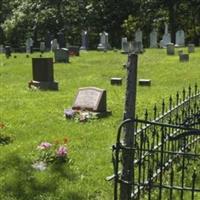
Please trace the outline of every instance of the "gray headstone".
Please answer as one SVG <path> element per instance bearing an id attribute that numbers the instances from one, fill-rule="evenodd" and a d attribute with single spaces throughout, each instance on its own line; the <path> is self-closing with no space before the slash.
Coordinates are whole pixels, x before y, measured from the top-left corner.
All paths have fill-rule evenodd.
<path id="1" fill-rule="evenodd" d="M 173 43 L 168 43 L 167 46 L 167 50 L 166 48 L 167 52 L 167 55 L 174 55 L 175 53 L 175 47 Z"/>
<path id="2" fill-rule="evenodd" d="M 87 31 L 82 31 L 81 36 L 82 40 L 82 44 L 80 48 L 80 50 L 87 50 L 88 48 L 88 35 Z"/>
<path id="3" fill-rule="evenodd" d="M 33 42 L 32 38 L 28 38 L 26 41 L 26 45 L 25 43 L 26 47 L 26 53 L 32 53 Z"/>
<path id="4" fill-rule="evenodd" d="M 46 47 L 45 46 L 45 42 L 40 42 L 40 51 L 43 52 L 45 51 Z"/>
<path id="5" fill-rule="evenodd" d="M 185 34 L 183 30 L 178 30 L 176 33 L 176 42 L 175 46 L 181 46 L 181 47 L 185 46 Z"/>
<path id="6" fill-rule="evenodd" d="M 67 48 L 63 48 L 61 49 L 56 49 L 54 52 L 55 62 L 61 62 L 68 63 L 69 61 L 69 50 Z"/>
<path id="7" fill-rule="evenodd" d="M 169 24 L 165 23 L 165 32 L 163 36 L 161 41 L 160 42 L 160 47 L 162 48 L 166 48 L 166 47 L 168 43 L 171 43 L 171 36 L 169 32 L 168 34 L 168 25 Z"/>
<path id="8" fill-rule="evenodd" d="M 154 28 L 153 30 L 150 34 L 150 48 L 157 48 L 158 46 L 157 38 L 158 36 L 157 32 Z"/>
<path id="9" fill-rule="evenodd" d="M 100 43 L 98 45 L 97 49 L 101 51 L 104 51 L 109 49 L 108 34 L 108 33 L 104 31 L 105 32 L 103 32 L 99 34 L 100 36 Z"/>
<path id="10" fill-rule="evenodd" d="M 58 83 L 56 82 L 54 82 L 54 78 L 53 63 L 53 58 L 32 58 L 32 67 L 33 79 L 30 83 L 29 81 L 29 87 L 33 86 L 37 87 L 41 89 L 47 89 L 58 90 Z"/>
<path id="11" fill-rule="evenodd" d="M 63 32 L 61 31 L 56 35 L 58 35 L 57 42 L 58 40 L 59 48 L 65 48 L 66 43 L 65 38 L 65 36 Z"/>
<path id="12" fill-rule="evenodd" d="M 129 47 L 128 42 L 126 37 L 123 37 L 121 40 L 121 48 L 124 53 L 128 53 L 129 51 Z"/>
<path id="13" fill-rule="evenodd" d="M 53 39 L 51 42 L 51 49 L 53 52 L 59 48 L 59 46 L 57 40 L 58 39 Z"/>
<path id="14" fill-rule="evenodd" d="M 135 32 L 135 41 L 138 42 L 142 42 L 140 43 L 144 42 L 141 40 L 143 40 L 142 36 L 143 38 L 142 31 L 140 29 L 136 29 L 138 30 Z"/>
<path id="15" fill-rule="evenodd" d="M 195 45 L 193 44 L 188 44 L 188 53 L 192 53 L 195 52 Z"/>
<path id="16" fill-rule="evenodd" d="M 77 95 L 73 106 L 72 109 L 85 110 L 96 112 L 105 112 L 107 111 L 106 96 L 106 90 L 98 88 L 92 87 L 87 87 L 85 88 L 80 88 Z"/>
<path id="17" fill-rule="evenodd" d="M 6 58 L 9 58 L 11 55 L 11 47 L 9 46 L 5 46 L 5 52 Z"/>

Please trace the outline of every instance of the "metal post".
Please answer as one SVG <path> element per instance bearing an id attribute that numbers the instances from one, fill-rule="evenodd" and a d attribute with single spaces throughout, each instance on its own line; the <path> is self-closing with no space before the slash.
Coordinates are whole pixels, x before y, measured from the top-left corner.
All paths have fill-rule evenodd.
<path id="1" fill-rule="evenodd" d="M 125 109 L 124 116 L 124 120 L 129 119 L 135 119 L 136 99 L 137 76 L 137 62 L 138 58 L 137 54 L 130 54 L 128 58 L 128 68 L 127 66 L 128 73 L 126 91 Z M 122 152 L 122 170 L 120 190 L 120 199 L 123 200 L 130 200 L 132 192 L 133 185 L 134 179 L 134 151 L 132 150 L 123 149 Z M 123 146 L 126 148 L 133 148 L 134 146 L 134 124 L 130 123 L 129 123 L 125 126 L 124 131 Z"/>

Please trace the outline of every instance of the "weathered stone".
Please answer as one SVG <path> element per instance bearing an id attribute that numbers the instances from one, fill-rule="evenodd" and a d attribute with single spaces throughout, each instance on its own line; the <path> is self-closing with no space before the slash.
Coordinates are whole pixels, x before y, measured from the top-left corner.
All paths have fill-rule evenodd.
<path id="1" fill-rule="evenodd" d="M 185 46 L 185 34 L 183 30 L 178 30 L 176 33 L 176 42 L 175 46 L 181 47 Z"/>
<path id="2" fill-rule="evenodd" d="M 150 34 L 150 48 L 157 48 L 158 46 L 157 38 L 158 36 L 157 32 L 154 28 L 153 30 Z"/>
<path id="3" fill-rule="evenodd" d="M 82 40 L 82 44 L 80 48 L 80 50 L 87 50 L 88 48 L 88 35 L 87 31 L 82 31 L 81 36 Z"/>
<path id="4" fill-rule="evenodd" d="M 167 50 L 166 48 L 167 52 L 167 55 L 174 55 L 175 53 L 175 48 L 173 43 L 168 43 L 167 46 Z"/>
<path id="5" fill-rule="evenodd" d="M 122 78 L 114 77 L 112 78 L 111 79 L 111 85 L 122 85 Z"/>
<path id="6" fill-rule="evenodd" d="M 55 62 L 61 62 L 68 63 L 69 61 L 69 50 L 67 48 L 63 48 L 61 49 L 56 49 L 54 52 Z"/>
<path id="7" fill-rule="evenodd" d="M 192 53 L 195 52 L 195 45 L 193 44 L 188 44 L 188 53 Z"/>
<path id="8" fill-rule="evenodd" d="M 189 60 L 189 54 L 180 54 L 179 57 L 180 62 L 188 62 Z"/>

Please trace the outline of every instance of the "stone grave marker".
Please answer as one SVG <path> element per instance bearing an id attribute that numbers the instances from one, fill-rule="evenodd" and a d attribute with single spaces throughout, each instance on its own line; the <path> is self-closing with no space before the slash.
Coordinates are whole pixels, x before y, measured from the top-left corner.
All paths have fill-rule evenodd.
<path id="1" fill-rule="evenodd" d="M 81 110 L 86 110 L 94 112 L 107 112 L 106 95 L 106 90 L 94 87 L 87 87 L 83 88 L 79 88 L 79 90 L 75 99 L 74 105 L 73 105 L 72 109 Z"/>
<path id="2" fill-rule="evenodd" d="M 149 79 L 139 79 L 139 85 L 142 86 L 151 86 L 151 80 Z"/>
<path id="3" fill-rule="evenodd" d="M 162 48 L 166 48 L 167 44 L 170 43 L 171 43 L 171 36 L 169 32 L 168 34 L 168 25 L 169 24 L 165 23 L 165 31 L 161 41 L 160 42 L 160 47 Z"/>
<path id="4" fill-rule="evenodd" d="M 61 31 L 56 35 L 58 35 L 57 42 L 58 40 L 59 48 L 65 48 L 66 47 L 65 44 L 66 46 L 65 36 L 63 32 Z"/>
<path id="5" fill-rule="evenodd" d="M 154 28 L 150 34 L 150 48 L 157 48 L 158 46 L 157 40 L 158 36 L 157 30 L 155 29 Z"/>
<path id="6" fill-rule="evenodd" d="M 80 56 L 80 50 L 79 46 L 69 46 L 67 47 L 69 51 L 69 56 Z"/>
<path id="7" fill-rule="evenodd" d="M 4 46 L 2 45 L 0 45 L 0 53 L 4 53 Z"/>
<path id="8" fill-rule="evenodd" d="M 195 52 L 195 45 L 190 43 L 189 45 L 188 43 L 188 53 L 192 53 Z"/>
<path id="9" fill-rule="evenodd" d="M 142 39 L 143 36 L 142 31 L 140 29 L 137 29 L 136 33 L 135 31 L 135 42 L 140 43 L 141 43 L 141 47 L 143 48 L 143 40 L 142 42 L 143 38 Z"/>
<path id="10" fill-rule="evenodd" d="M 97 49 L 101 51 L 107 51 L 109 47 L 108 37 L 108 33 L 104 31 L 105 32 L 103 32 L 99 34 L 100 36 L 100 43 L 98 45 Z"/>
<path id="11" fill-rule="evenodd" d="M 179 61 L 182 62 L 188 62 L 189 60 L 189 54 L 183 54 L 183 53 L 179 55 Z"/>
<path id="12" fill-rule="evenodd" d="M 53 90 L 58 90 L 58 83 L 54 81 L 54 77 L 53 62 L 53 58 L 32 58 L 32 67 L 33 81 L 32 79 L 29 83 L 29 88 L 31 88 L 33 86 L 38 88 L 41 89 L 48 90 L 46 89 Z"/>
<path id="13" fill-rule="evenodd" d="M 45 46 L 45 42 L 40 42 L 40 52 L 43 53 L 44 53 L 44 52 L 46 48 Z"/>
<path id="14" fill-rule="evenodd" d="M 58 39 L 53 39 L 51 42 L 51 49 L 54 53 L 59 47 L 57 40 Z"/>
<path id="15" fill-rule="evenodd" d="M 122 78 L 114 77 L 112 78 L 111 79 L 111 85 L 122 85 Z"/>
<path id="16" fill-rule="evenodd" d="M 32 38 L 28 38 L 26 41 L 25 46 L 26 44 L 26 53 L 32 53 L 33 47 L 33 42 Z"/>
<path id="17" fill-rule="evenodd" d="M 81 44 L 80 50 L 87 50 L 88 48 L 88 35 L 87 31 L 82 31 L 81 34 L 82 42 L 82 46 Z"/>
<path id="18" fill-rule="evenodd" d="M 52 38 L 50 33 L 51 32 L 47 31 L 45 37 L 45 46 L 47 51 L 50 51 L 51 49 L 51 42 Z"/>
<path id="19" fill-rule="evenodd" d="M 178 50 L 178 55 L 183 54 L 183 50 L 179 49 L 181 50 Z"/>
<path id="20" fill-rule="evenodd" d="M 9 58 L 11 55 L 11 47 L 9 46 L 5 46 L 5 54 L 6 58 Z"/>
<path id="21" fill-rule="evenodd" d="M 176 32 L 176 36 L 175 39 L 176 43 L 175 46 L 180 47 L 181 47 L 185 46 L 185 34 L 183 30 L 179 30 Z"/>
<path id="22" fill-rule="evenodd" d="M 174 55 L 175 53 L 175 47 L 173 43 L 168 43 L 167 46 L 167 50 L 166 48 L 167 52 L 167 55 Z"/>
<path id="23" fill-rule="evenodd" d="M 56 49 L 54 52 L 55 63 L 56 62 L 61 62 L 68 63 L 69 61 L 69 50 L 66 48 L 62 48 L 60 49 Z"/>
<path id="24" fill-rule="evenodd" d="M 127 37 L 123 37 L 121 40 L 121 45 L 122 53 L 128 54 L 127 53 L 129 52 L 129 46 L 128 42 Z"/>

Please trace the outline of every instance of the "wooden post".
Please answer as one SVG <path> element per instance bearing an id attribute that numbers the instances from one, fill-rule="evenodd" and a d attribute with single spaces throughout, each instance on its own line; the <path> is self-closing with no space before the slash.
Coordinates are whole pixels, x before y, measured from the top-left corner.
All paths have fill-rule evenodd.
<path id="1" fill-rule="evenodd" d="M 129 119 L 135 119 L 136 98 L 137 78 L 137 61 L 138 57 L 137 54 L 130 54 L 128 58 L 128 68 L 127 66 L 128 73 L 126 91 L 125 109 L 124 116 L 124 120 Z M 120 187 L 120 199 L 123 200 L 130 200 L 131 195 L 133 187 L 132 182 L 133 184 L 134 176 L 134 164 L 133 162 L 134 158 L 134 154 L 133 150 L 123 150 L 122 153 L 122 173 L 121 177 L 122 181 Z M 129 123 L 125 126 L 124 131 L 123 145 L 126 147 L 133 148 L 134 146 L 134 125 L 133 123 Z"/>

